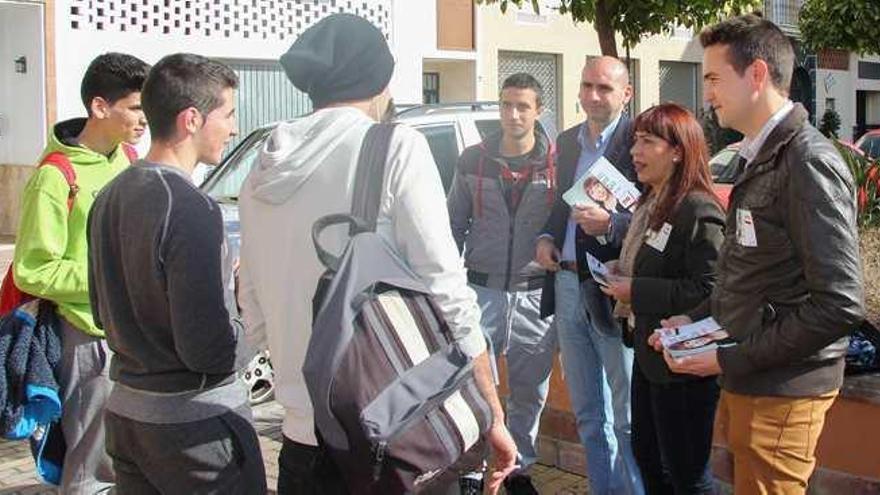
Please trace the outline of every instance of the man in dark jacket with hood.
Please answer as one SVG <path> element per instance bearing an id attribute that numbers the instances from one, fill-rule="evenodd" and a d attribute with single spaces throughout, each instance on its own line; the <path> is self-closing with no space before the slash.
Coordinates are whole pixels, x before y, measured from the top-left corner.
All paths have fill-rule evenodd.
<path id="1" fill-rule="evenodd" d="M 488 137 L 481 143 L 465 150 L 459 162 L 448 198 L 448 205 L 453 236 L 460 250 L 465 247 L 465 260 L 469 283 L 475 291 L 482 312 L 481 325 L 495 356 L 506 355 L 510 395 L 507 402 L 508 426 L 517 446 L 521 469 L 504 482 L 508 493 L 536 493 L 525 470 L 537 460 L 536 442 L 540 417 L 546 400 L 556 344 L 555 331 L 550 319 L 540 318 L 540 303 L 544 272 L 532 259 L 538 233 L 548 217 L 554 201 L 554 162 L 552 142 L 536 122 L 542 110 L 542 87 L 532 75 L 518 72 L 503 82 L 500 98 L 501 132 Z M 465 489 L 478 484 L 464 479 Z"/>

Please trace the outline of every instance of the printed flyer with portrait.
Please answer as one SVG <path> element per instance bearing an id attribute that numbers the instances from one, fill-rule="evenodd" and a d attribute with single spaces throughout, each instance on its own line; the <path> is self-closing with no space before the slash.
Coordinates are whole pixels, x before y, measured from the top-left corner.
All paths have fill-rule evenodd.
<path id="1" fill-rule="evenodd" d="M 592 166 L 589 171 L 576 181 L 570 189 L 563 193 L 562 197 L 570 206 L 581 205 L 596 205 L 611 213 L 626 211 L 632 212 L 641 194 L 634 184 L 627 179 L 611 162 L 604 157 L 600 157 Z M 597 237 L 600 243 L 605 244 L 604 236 Z"/>

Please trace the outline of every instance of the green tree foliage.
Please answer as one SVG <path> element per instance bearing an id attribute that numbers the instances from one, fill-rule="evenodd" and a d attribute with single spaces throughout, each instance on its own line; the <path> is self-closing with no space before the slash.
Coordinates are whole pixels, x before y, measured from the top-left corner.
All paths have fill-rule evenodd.
<path id="1" fill-rule="evenodd" d="M 880 4 L 875 0 L 806 0 L 799 14 L 799 28 L 805 44 L 810 49 L 814 51 L 825 49 L 840 49 L 863 54 L 873 53 L 880 54 Z"/>
<path id="2" fill-rule="evenodd" d="M 880 160 L 873 160 L 856 152 L 837 141 L 833 141 L 842 157 L 849 167 L 856 185 L 858 212 L 858 222 L 861 227 L 880 226 Z"/>
<path id="3" fill-rule="evenodd" d="M 672 31 L 676 26 L 682 26 L 696 30 L 713 23 L 726 16 L 754 10 L 762 4 L 761 0 L 560 0 L 559 13 L 570 15 L 575 22 L 591 22 L 598 33 L 601 50 L 603 55 L 618 57 L 615 33 L 620 33 L 624 47 L 634 47 L 643 37 Z M 538 13 L 540 9 L 540 0 L 477 0 L 478 3 L 493 4 L 498 3 L 503 13 L 511 3 L 517 6 L 530 5 Z"/>
<path id="4" fill-rule="evenodd" d="M 819 130 L 824 135 L 829 138 L 834 139 L 838 138 L 838 132 L 841 126 L 841 120 L 837 112 L 831 109 L 827 109 L 821 118 Z"/>

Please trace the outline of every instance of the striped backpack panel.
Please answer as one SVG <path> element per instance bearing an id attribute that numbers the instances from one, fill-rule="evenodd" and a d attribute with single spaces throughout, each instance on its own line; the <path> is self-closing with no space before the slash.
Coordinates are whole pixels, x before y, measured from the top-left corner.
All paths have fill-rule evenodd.
<path id="1" fill-rule="evenodd" d="M 312 233 L 318 257 L 329 268 L 319 283 L 314 303 L 314 319 L 303 372 L 313 406 L 317 431 L 323 448 L 333 457 L 352 493 L 392 494 L 425 491 L 480 465 L 485 452 L 482 440 L 493 420 L 489 406 L 476 387 L 472 360 L 456 346 L 448 325 L 426 287 L 390 245 L 374 232 L 387 144 L 376 146 L 377 133 L 368 133 L 358 166 L 352 214 L 330 215 L 317 220 Z M 348 223 L 352 236 L 340 259 L 320 247 L 320 234 L 326 227 Z M 372 156 L 374 168 L 364 163 Z"/>

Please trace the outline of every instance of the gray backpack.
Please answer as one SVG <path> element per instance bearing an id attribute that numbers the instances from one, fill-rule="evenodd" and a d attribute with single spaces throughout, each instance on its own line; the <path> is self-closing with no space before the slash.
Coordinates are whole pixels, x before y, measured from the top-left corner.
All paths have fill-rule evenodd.
<path id="1" fill-rule="evenodd" d="M 378 124 L 369 129 L 359 157 L 351 214 L 339 214 L 322 217 L 313 226 L 312 235 L 317 255 L 328 270 L 319 283 L 315 299 L 312 332 L 303 369 L 321 445 L 338 466 L 351 493 L 392 494 L 427 491 L 480 464 L 485 450 L 482 440 L 492 421 L 491 409 L 476 387 L 472 361 L 454 344 L 450 330 L 427 288 L 392 248 L 375 231 L 387 153 L 393 126 Z M 339 259 L 320 247 L 320 233 L 330 225 L 349 224 L 351 238 Z"/>

